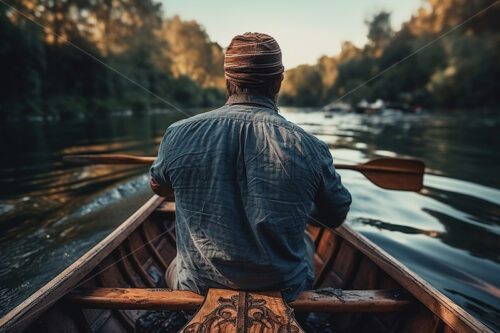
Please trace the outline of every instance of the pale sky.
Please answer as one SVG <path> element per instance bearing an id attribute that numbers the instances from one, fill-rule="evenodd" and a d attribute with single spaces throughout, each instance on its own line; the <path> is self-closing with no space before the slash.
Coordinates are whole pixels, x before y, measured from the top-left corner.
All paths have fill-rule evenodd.
<path id="1" fill-rule="evenodd" d="M 306 1 L 282 0 L 254 0 L 250 1 L 206 0 L 161 0 L 166 17 L 177 14 L 184 20 L 194 19 L 205 28 L 212 41 L 218 42 L 222 47 L 227 47 L 233 36 L 247 32 L 259 32 L 266 33 L 274 37 L 281 46 L 285 69 L 291 68 L 303 63 L 314 64 L 321 55 L 326 55 L 330 56 L 338 54 L 342 41 L 351 41 L 358 46 L 364 45 L 366 41 L 367 28 L 363 21 L 381 10 L 387 10 L 391 12 L 391 22 L 394 29 L 399 30 L 402 23 L 410 18 L 422 4 L 423 0 L 310 0 Z"/>

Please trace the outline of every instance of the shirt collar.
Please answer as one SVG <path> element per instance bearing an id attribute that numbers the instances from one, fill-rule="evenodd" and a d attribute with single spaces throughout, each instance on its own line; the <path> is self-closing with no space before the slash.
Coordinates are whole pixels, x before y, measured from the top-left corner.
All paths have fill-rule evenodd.
<path id="1" fill-rule="evenodd" d="M 242 104 L 253 104 L 261 106 L 272 109 L 278 111 L 278 109 L 273 99 L 264 95 L 260 94 L 255 94 L 242 93 L 238 94 L 234 94 L 229 97 L 225 105 Z"/>

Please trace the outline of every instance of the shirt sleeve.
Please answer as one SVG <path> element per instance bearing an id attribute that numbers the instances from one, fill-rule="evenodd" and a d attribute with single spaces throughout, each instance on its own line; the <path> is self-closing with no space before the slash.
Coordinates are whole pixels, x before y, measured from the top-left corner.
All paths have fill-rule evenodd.
<path id="1" fill-rule="evenodd" d="M 319 185 L 310 214 L 313 221 L 319 222 L 329 227 L 334 228 L 340 225 L 344 220 L 346 215 L 349 210 L 352 199 L 350 193 L 342 184 L 340 175 L 336 171 L 333 164 L 333 159 L 329 151 L 328 147 L 325 143 L 321 143 L 321 148 L 319 149 L 318 156 Z"/>
<path id="2" fill-rule="evenodd" d="M 168 130 L 167 130 L 162 140 L 158 151 L 158 155 L 156 159 L 153 163 L 150 169 L 150 176 L 159 184 L 163 186 L 170 187 L 171 189 L 172 185 L 168 175 L 167 160 L 168 146 L 169 146 L 167 138 Z"/>

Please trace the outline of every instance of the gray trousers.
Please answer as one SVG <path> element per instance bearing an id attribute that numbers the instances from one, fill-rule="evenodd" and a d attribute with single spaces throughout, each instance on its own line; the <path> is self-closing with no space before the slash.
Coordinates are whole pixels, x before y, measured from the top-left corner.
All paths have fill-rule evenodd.
<path id="1" fill-rule="evenodd" d="M 179 289 L 176 272 L 177 264 L 177 257 L 175 257 L 170 264 L 167 269 L 165 273 L 165 280 L 168 287 L 173 290 L 177 290 Z M 311 238 L 306 231 L 304 234 L 304 239 L 306 247 L 306 252 L 307 258 L 306 256 L 307 263 L 310 269 L 314 272 L 314 257 L 315 249 L 314 244 Z"/>
<path id="2" fill-rule="evenodd" d="M 178 290 L 176 274 L 177 261 L 177 257 L 175 257 L 170 264 L 167 269 L 165 273 L 165 280 L 168 287 L 173 290 Z"/>

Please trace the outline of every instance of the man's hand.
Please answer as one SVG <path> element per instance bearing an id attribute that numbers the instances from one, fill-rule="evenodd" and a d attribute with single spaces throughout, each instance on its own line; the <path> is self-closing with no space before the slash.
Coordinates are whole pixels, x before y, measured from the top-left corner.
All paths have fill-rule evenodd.
<path id="1" fill-rule="evenodd" d="M 174 191 L 172 188 L 164 186 L 158 183 L 152 178 L 151 177 L 150 184 L 151 188 L 155 194 L 160 195 L 158 196 L 164 197 L 170 200 L 174 200 Z"/>
<path id="2" fill-rule="evenodd" d="M 324 227 L 326 226 L 330 228 L 336 228 L 342 224 L 345 220 L 347 216 L 348 210 L 344 212 L 341 212 L 336 215 L 326 209 L 326 213 L 320 209 L 317 205 L 313 203 L 311 211 L 309 215 L 310 218 L 308 222 L 312 224 L 312 225 Z"/>

